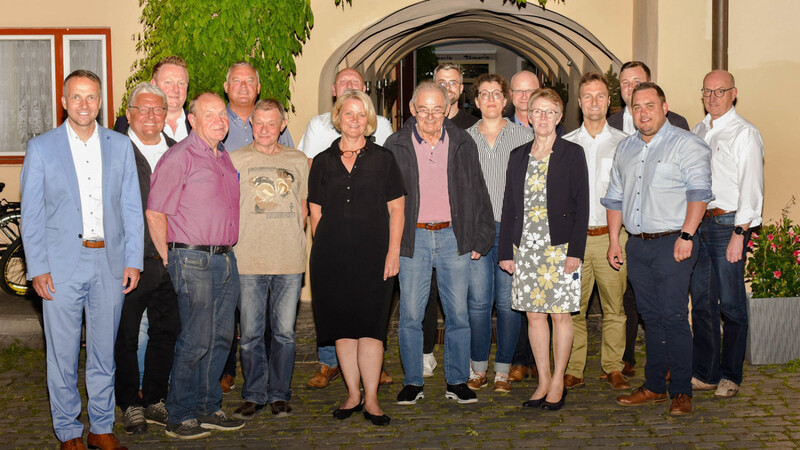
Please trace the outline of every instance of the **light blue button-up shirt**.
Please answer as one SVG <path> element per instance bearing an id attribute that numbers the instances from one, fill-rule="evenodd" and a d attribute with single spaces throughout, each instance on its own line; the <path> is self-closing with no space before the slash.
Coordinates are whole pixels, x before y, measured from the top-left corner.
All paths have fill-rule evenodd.
<path id="1" fill-rule="evenodd" d="M 224 141 L 226 151 L 230 152 L 251 144 L 254 140 L 252 128 L 249 118 L 243 120 L 228 106 L 227 110 L 229 123 L 229 130 L 227 136 Z M 278 143 L 289 148 L 294 148 L 294 143 L 287 126 L 279 136 Z"/>
<path id="2" fill-rule="evenodd" d="M 606 195 L 600 202 L 609 210 L 621 210 L 623 223 L 627 231 L 633 234 L 666 232 L 680 230 L 686 217 L 687 203 L 697 201 L 709 202 L 714 198 L 711 188 L 710 150 L 703 140 L 691 133 L 673 126 L 667 121 L 647 144 L 638 132 L 623 140 L 617 148 L 612 165 L 610 183 Z"/>

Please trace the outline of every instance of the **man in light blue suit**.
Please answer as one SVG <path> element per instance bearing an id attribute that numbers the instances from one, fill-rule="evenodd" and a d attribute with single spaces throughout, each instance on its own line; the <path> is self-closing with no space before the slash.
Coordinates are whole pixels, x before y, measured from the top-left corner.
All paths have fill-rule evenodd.
<path id="1" fill-rule="evenodd" d="M 29 277 L 38 295 L 43 298 L 44 327 L 47 345 L 47 377 L 53 425 L 62 448 L 82 448 L 81 400 L 77 385 L 82 316 L 86 314 L 86 385 L 89 399 L 88 414 L 91 426 L 88 441 L 89 447 L 120 448 L 112 432 L 114 420 L 114 343 L 125 294 L 136 288 L 143 259 L 143 215 L 135 161 L 130 138 L 97 125 L 96 120 L 101 104 L 100 79 L 92 72 L 77 69 L 65 79 L 62 100 L 68 119 L 59 127 L 29 141 L 21 174 L 22 232 Z"/>

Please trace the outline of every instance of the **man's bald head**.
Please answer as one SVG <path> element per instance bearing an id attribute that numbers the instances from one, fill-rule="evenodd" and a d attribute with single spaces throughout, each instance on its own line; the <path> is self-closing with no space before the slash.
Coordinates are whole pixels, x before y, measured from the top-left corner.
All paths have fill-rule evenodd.
<path id="1" fill-rule="evenodd" d="M 527 114 L 528 102 L 532 93 L 540 88 L 539 78 L 533 73 L 526 70 L 522 70 L 514 75 L 511 79 L 510 87 L 511 85 L 512 102 L 515 108 L 515 113 L 519 121 L 524 124 L 527 124 Z"/>
<path id="2" fill-rule="evenodd" d="M 364 82 L 363 77 L 357 70 L 351 68 L 346 68 L 339 71 L 336 76 L 332 87 L 333 95 L 338 98 L 343 93 L 347 90 L 359 90 L 365 93 L 366 89 Z"/>

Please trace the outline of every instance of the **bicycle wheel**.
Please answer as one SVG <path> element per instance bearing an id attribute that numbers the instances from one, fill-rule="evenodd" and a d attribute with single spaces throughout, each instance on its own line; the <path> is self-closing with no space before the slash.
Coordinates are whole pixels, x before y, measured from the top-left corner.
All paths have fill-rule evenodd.
<path id="1" fill-rule="evenodd" d="M 21 238 L 16 238 L 8 247 L 0 260 L 0 268 L 2 268 L 3 279 L 0 285 L 4 291 L 10 294 L 20 296 L 25 296 L 29 291 L 31 287 L 26 279 L 27 272 L 22 243 Z"/>
<path id="2" fill-rule="evenodd" d="M 12 210 L 0 216 L 0 252 L 4 252 L 10 244 L 20 237 L 20 222 L 21 214 L 19 210 Z"/>

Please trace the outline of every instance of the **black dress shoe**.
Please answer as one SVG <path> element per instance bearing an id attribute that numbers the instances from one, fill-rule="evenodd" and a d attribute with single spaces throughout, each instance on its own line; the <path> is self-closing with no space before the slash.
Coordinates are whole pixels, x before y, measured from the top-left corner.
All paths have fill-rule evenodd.
<path id="1" fill-rule="evenodd" d="M 545 401 L 542 403 L 541 408 L 547 410 L 556 411 L 562 408 L 564 404 L 568 389 L 564 388 L 561 399 L 557 402 L 553 403 Z"/>
<path id="2" fill-rule="evenodd" d="M 525 408 L 539 408 L 545 402 L 546 396 L 543 397 L 538 399 L 531 399 L 526 401 L 522 403 L 522 407 Z"/>
<path id="3" fill-rule="evenodd" d="M 363 408 L 363 403 L 359 403 L 359 404 L 352 408 L 346 409 L 338 408 L 334 410 L 332 414 L 335 419 L 342 420 L 349 418 L 353 413 L 361 411 Z"/>
<path id="4" fill-rule="evenodd" d="M 390 422 L 390 417 L 384 414 L 382 415 L 373 415 L 369 413 L 364 408 L 363 413 L 364 419 L 371 421 L 372 424 L 378 426 L 387 426 Z"/>

